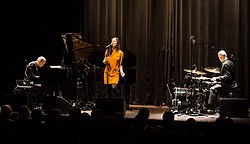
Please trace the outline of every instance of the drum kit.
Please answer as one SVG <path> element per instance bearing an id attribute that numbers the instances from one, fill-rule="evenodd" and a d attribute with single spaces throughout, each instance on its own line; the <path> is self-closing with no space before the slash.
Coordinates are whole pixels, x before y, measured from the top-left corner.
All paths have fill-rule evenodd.
<path id="1" fill-rule="evenodd" d="M 216 81 L 212 81 L 212 78 L 208 77 L 207 77 L 210 73 L 214 76 L 220 74 L 220 68 L 214 67 L 206 67 L 203 69 L 207 72 L 200 71 L 196 69 L 195 70 L 187 69 L 182 69 L 187 73 L 184 78 L 184 88 L 176 87 L 174 93 L 176 97 L 175 98 L 175 106 L 180 106 L 181 104 L 179 103 L 186 104 L 186 108 L 195 112 L 200 112 L 205 111 L 206 107 L 206 103 L 207 101 L 210 88 L 217 83 Z"/>

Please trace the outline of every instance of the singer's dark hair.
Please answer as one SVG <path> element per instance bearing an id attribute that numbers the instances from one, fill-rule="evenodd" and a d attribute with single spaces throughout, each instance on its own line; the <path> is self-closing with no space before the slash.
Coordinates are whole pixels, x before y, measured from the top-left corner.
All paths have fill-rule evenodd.
<path id="1" fill-rule="evenodd" d="M 111 38 L 111 40 L 112 42 L 112 39 L 116 39 L 117 43 L 116 48 L 116 50 L 121 50 L 120 41 L 118 37 L 114 36 Z"/>

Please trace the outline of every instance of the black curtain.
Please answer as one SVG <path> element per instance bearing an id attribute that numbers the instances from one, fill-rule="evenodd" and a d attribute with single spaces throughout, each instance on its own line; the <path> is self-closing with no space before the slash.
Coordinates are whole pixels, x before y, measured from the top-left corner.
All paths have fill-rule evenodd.
<path id="1" fill-rule="evenodd" d="M 136 81 L 134 85 L 135 89 L 132 93 L 132 99 L 136 100 L 143 104 L 150 104 L 157 105 L 163 102 L 170 102 L 171 98 L 168 92 L 167 85 L 171 88 L 176 87 L 183 87 L 183 79 L 186 72 L 182 69 L 190 69 L 192 64 L 196 64 L 199 70 L 204 71 L 204 67 L 220 67 L 220 63 L 217 57 L 217 52 L 221 49 L 225 49 L 229 56 L 234 56 L 237 69 L 237 81 L 241 89 L 240 94 L 243 97 L 249 97 L 249 77 L 248 73 L 249 69 L 248 55 L 249 55 L 248 43 L 249 33 L 248 27 L 249 23 L 249 4 L 247 0 L 147 0 L 85 0 L 81 25 L 81 32 L 89 43 L 105 45 L 109 43 L 112 36 L 118 36 L 121 40 L 122 47 L 133 52 L 137 60 L 136 65 L 132 68 L 136 69 Z M 190 43 L 190 36 L 194 37 L 195 45 Z"/>
<path id="2" fill-rule="evenodd" d="M 105 46 L 110 43 L 110 37 L 115 36 L 120 38 L 123 50 L 132 52 L 136 59 L 136 63 L 124 68 L 136 69 L 135 78 L 136 80 L 131 87 L 131 101 L 135 101 L 143 104 L 149 104 L 158 105 L 164 102 L 171 103 L 171 98 L 167 86 L 171 87 L 171 91 L 175 87 L 183 87 L 183 79 L 186 73 L 183 69 L 190 69 L 192 64 L 196 64 L 199 70 L 204 71 L 204 67 L 219 67 L 220 63 L 217 57 L 217 52 L 221 49 L 225 49 L 229 56 L 234 56 L 237 69 L 237 81 L 241 89 L 240 96 L 249 98 L 249 62 L 248 57 L 249 53 L 249 31 L 248 27 L 249 23 L 249 4 L 248 0 L 145 0 L 85 0 L 61 1 L 53 4 L 47 0 L 36 3 L 25 1 L 12 1 L 4 10 L 6 13 L 3 18 L 4 30 L 2 48 L 7 51 L 2 53 L 1 59 L 2 69 L 0 93 L 12 92 L 15 84 L 15 79 L 22 78 L 25 65 L 27 61 L 34 60 L 37 56 L 42 55 L 46 56 L 48 60 L 48 65 L 60 65 L 62 60 L 65 49 L 60 33 L 82 33 L 83 38 L 87 43 Z M 189 42 L 192 36 L 196 43 L 193 45 Z M 127 58 L 125 63 L 130 61 Z"/>

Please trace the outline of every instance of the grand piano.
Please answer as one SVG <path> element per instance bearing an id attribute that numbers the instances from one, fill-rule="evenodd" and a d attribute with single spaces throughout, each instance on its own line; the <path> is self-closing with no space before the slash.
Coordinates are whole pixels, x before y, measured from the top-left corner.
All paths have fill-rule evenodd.
<path id="1" fill-rule="evenodd" d="M 62 96 L 69 96 L 72 98 L 66 98 L 75 100 L 97 97 L 101 97 L 102 93 L 101 92 L 97 92 L 99 88 L 98 87 L 101 82 L 102 85 L 103 77 L 103 73 L 105 65 L 102 62 L 104 56 L 105 50 L 105 46 L 91 44 L 84 41 L 82 37 L 81 33 L 62 33 L 61 36 L 65 46 L 65 51 L 61 66 L 51 66 L 43 68 L 42 72 L 44 84 L 51 92 L 57 91 L 61 89 L 70 89 L 72 92 L 62 92 Z M 124 54 L 123 67 L 126 74 L 125 78 L 120 78 L 120 83 L 125 86 L 125 97 L 129 97 L 129 88 L 135 81 L 136 74 L 135 69 L 131 68 L 136 64 L 136 58 L 134 54 L 129 50 L 123 49 Z M 66 84 L 65 88 L 65 82 L 67 82 L 70 81 L 70 85 Z M 68 85 L 71 88 L 67 88 Z"/>

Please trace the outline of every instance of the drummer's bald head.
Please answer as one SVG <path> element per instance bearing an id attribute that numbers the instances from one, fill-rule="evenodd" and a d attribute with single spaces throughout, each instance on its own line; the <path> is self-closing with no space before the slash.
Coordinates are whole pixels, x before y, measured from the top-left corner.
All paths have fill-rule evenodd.
<path id="1" fill-rule="evenodd" d="M 221 55 L 227 57 L 227 54 L 225 50 L 220 50 L 218 53 L 218 55 Z"/>

